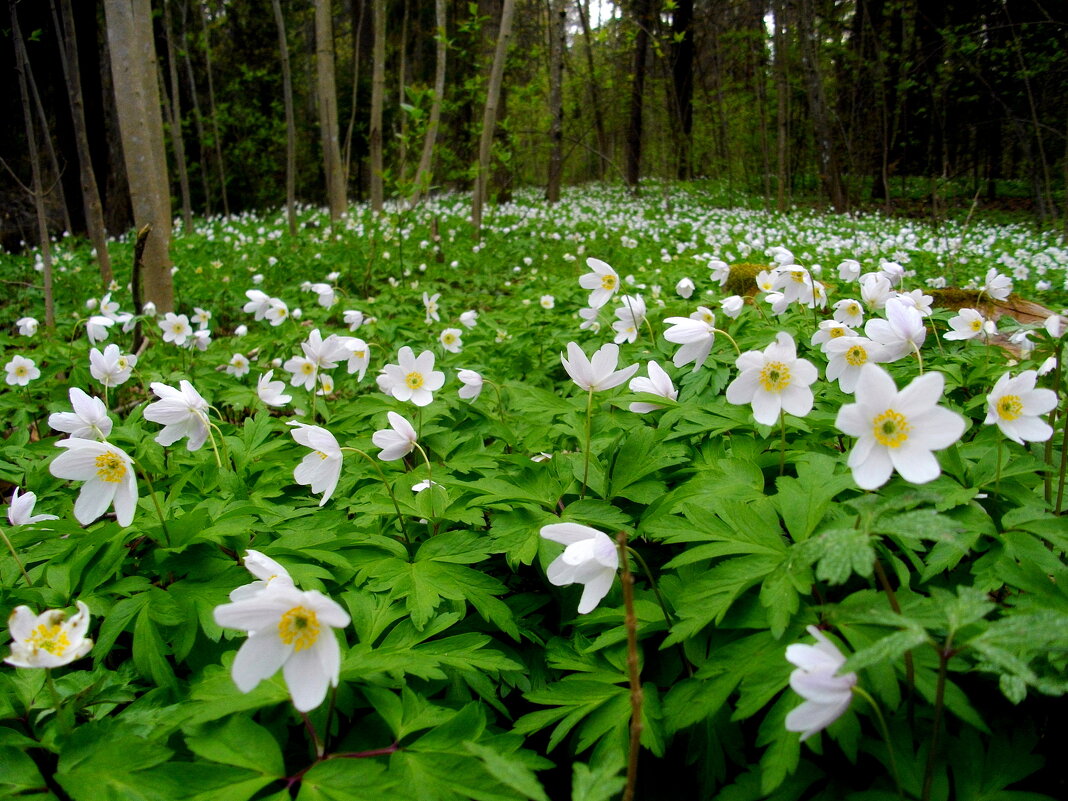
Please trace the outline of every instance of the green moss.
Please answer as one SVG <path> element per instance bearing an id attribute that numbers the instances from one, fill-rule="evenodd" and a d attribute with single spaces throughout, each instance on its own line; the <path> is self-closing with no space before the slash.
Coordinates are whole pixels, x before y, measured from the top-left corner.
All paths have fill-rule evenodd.
<path id="1" fill-rule="evenodd" d="M 771 269 L 769 265 L 749 263 L 731 264 L 729 276 L 725 284 L 724 288 L 727 293 L 733 295 L 746 295 L 755 293 L 757 289 L 756 278 L 759 272 Z"/>

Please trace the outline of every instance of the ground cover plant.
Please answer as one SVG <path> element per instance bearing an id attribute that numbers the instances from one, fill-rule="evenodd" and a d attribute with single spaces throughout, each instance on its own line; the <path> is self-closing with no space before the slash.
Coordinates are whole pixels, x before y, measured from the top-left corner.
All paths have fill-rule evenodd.
<path id="1" fill-rule="evenodd" d="M 174 241 L 176 309 L 132 316 L 127 272 L 110 288 L 98 287 L 87 247 L 69 239 L 56 244 L 56 332 L 46 332 L 33 256 L 4 256 L 1 476 L 10 499 L 0 555 L 0 606 L 10 623 L 0 638 L 0 795 L 79 799 L 594 799 L 663 797 L 666 786 L 695 799 L 1033 799 L 1064 797 L 1058 763 L 1068 638 L 1064 340 L 1068 252 L 1053 234 L 971 220 L 933 229 L 912 221 L 719 208 L 698 189 L 668 186 L 637 199 L 609 187 L 574 189 L 555 207 L 524 194 L 484 219 L 481 242 L 472 241 L 464 199 L 448 197 L 376 217 L 359 206 L 337 227 L 318 209 L 303 209 L 296 239 L 280 214 L 202 220 Z M 114 243 L 113 264 L 133 263 L 129 241 Z"/>

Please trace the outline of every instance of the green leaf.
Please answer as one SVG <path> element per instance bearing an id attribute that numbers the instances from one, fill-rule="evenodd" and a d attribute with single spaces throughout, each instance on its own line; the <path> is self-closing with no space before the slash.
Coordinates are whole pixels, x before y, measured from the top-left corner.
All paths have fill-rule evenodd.
<path id="1" fill-rule="evenodd" d="M 549 801 L 540 783 L 533 772 L 521 761 L 510 755 L 505 755 L 488 746 L 469 741 L 464 743 L 465 748 L 480 759 L 488 772 L 499 781 L 533 801 Z"/>
<path id="2" fill-rule="evenodd" d="M 392 797 L 396 785 L 391 775 L 387 773 L 381 764 L 370 759 L 333 758 L 317 763 L 302 777 L 296 801 L 379 801 Z"/>
<path id="3" fill-rule="evenodd" d="M 803 552 L 810 562 L 817 564 L 816 571 L 817 578 L 832 584 L 843 584 L 854 572 L 867 578 L 872 575 L 876 555 L 869 533 L 853 528 L 839 528 L 824 531 L 807 542 Z"/>
<path id="4" fill-rule="evenodd" d="M 282 778 L 286 774 L 281 750 L 277 741 L 266 729 L 244 716 L 234 715 L 221 722 L 206 723 L 194 727 L 186 737 L 186 742 L 191 751 L 208 760 L 226 765 L 242 767 L 267 776 Z"/>
<path id="5" fill-rule="evenodd" d="M 594 756 L 589 765 L 577 762 L 573 766 L 572 791 L 571 801 L 609 801 L 626 786 L 626 778 L 619 774 L 627 767 L 621 751 L 613 749 L 602 749 L 600 753 Z"/>
<path id="6" fill-rule="evenodd" d="M 154 801 L 162 797 L 159 791 L 145 775 L 146 770 L 166 761 L 172 753 L 169 749 L 136 736 L 116 721 L 84 724 L 64 741 L 55 778 L 75 801 Z"/>

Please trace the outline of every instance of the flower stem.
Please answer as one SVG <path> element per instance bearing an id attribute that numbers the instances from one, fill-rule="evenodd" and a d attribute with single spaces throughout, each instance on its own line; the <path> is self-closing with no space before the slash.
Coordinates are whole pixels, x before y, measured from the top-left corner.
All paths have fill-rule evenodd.
<path id="1" fill-rule="evenodd" d="M 395 509 L 405 542 L 410 548 L 411 542 L 398 502 L 391 486 L 377 461 L 367 453 L 359 449 L 352 447 L 342 447 L 340 451 L 352 451 L 364 457 L 378 473 L 393 503 Z"/>
<path id="2" fill-rule="evenodd" d="M 588 481 L 590 453 L 591 439 L 591 425 L 593 388 L 588 390 L 586 410 L 585 444 L 584 447 L 584 466 L 582 486 L 580 494 L 580 500 L 584 499 L 586 492 Z"/>
<path id="3" fill-rule="evenodd" d="M 880 559 L 876 558 L 874 562 L 875 573 L 893 611 L 900 615 L 901 607 Z M 906 651 L 904 658 L 908 691 L 907 698 L 907 713 L 910 724 L 913 718 L 914 707 L 915 675 L 914 663 L 911 651 Z"/>
<path id="4" fill-rule="evenodd" d="M 665 621 L 670 630 L 673 620 L 662 595 L 655 577 L 643 557 L 631 546 L 627 545 L 626 550 L 638 563 L 648 579 L 664 615 Z"/>
<path id="5" fill-rule="evenodd" d="M 145 470 L 141 467 L 140 472 L 149 489 L 149 494 L 161 525 L 161 529 L 164 535 L 165 546 L 170 547 L 170 537 L 163 511 L 150 478 Z"/>
<path id="6" fill-rule="evenodd" d="M 0 528 L 0 536 L 3 540 L 11 554 L 16 564 L 21 572 L 27 586 L 28 587 L 33 585 L 23 564 L 19 558 L 16 551 L 8 537 L 2 528 Z"/>
<path id="7" fill-rule="evenodd" d="M 875 714 L 878 726 L 887 746 L 888 756 L 891 771 L 899 798 L 906 799 L 901 783 L 892 742 L 887 724 L 879 706 L 871 695 L 861 687 L 854 685 L 852 691 L 866 700 Z"/>
<path id="8" fill-rule="evenodd" d="M 1062 354 L 1059 348 L 1054 351 L 1056 358 L 1056 365 L 1053 378 L 1052 388 L 1057 397 L 1057 402 L 1051 410 L 1047 422 L 1055 432 L 1060 402 L 1060 396 L 1062 369 Z M 1044 482 L 1044 497 L 1047 504 L 1052 504 L 1052 461 L 1053 435 L 1045 442 L 1044 457 L 1047 467 Z"/>
<path id="9" fill-rule="evenodd" d="M 918 346 L 916 343 L 912 342 L 913 349 L 917 357 L 918 361 L 919 371 L 920 375 L 923 375 L 924 371 L 923 360 L 922 355 Z"/>
<path id="10" fill-rule="evenodd" d="M 714 333 L 722 334 L 725 337 L 731 342 L 736 351 L 736 354 L 740 356 L 741 352 L 739 347 L 737 343 L 725 330 L 714 328 Z"/>
<path id="11" fill-rule="evenodd" d="M 495 392 L 498 404 L 498 412 L 501 423 L 503 427 L 507 428 L 505 407 L 504 408 L 501 390 L 498 384 L 492 381 L 487 381 L 484 383 L 489 383 L 493 388 Z"/>
<path id="12" fill-rule="evenodd" d="M 1055 509 L 1054 513 L 1059 516 L 1062 512 L 1066 478 L 1066 472 L 1068 472 L 1068 408 L 1061 414 L 1063 432 L 1061 448 L 1061 457 L 1059 471 L 1058 489 Z"/>
<path id="13" fill-rule="evenodd" d="M 312 740 L 314 746 L 317 759 L 322 759 L 325 752 L 325 747 L 323 742 L 319 737 L 308 715 L 304 711 L 298 711 Z"/>
<path id="14" fill-rule="evenodd" d="M 999 427 L 996 437 L 996 462 L 995 485 L 994 490 L 995 494 L 1000 494 L 1000 479 L 1002 468 L 1002 434 Z"/>
<path id="15" fill-rule="evenodd" d="M 627 663 L 630 689 L 631 715 L 626 784 L 621 801 L 633 801 L 636 785 L 640 742 L 643 695 L 639 672 L 640 672 L 637 638 L 637 620 L 634 607 L 633 586 L 633 576 L 630 570 L 626 532 L 621 531 L 616 535 L 620 558 L 627 638 Z"/>
<path id="16" fill-rule="evenodd" d="M 427 468 L 428 478 L 428 485 L 427 489 L 431 494 L 431 515 L 436 517 L 436 511 L 434 502 L 432 472 L 431 464 L 427 454 L 423 448 L 416 441 L 413 444 L 423 457 Z"/>
<path id="17" fill-rule="evenodd" d="M 780 410 L 781 437 L 780 438 L 779 471 L 779 476 L 784 476 L 786 440 L 786 432 L 785 415 L 784 411 Z"/>
<path id="18" fill-rule="evenodd" d="M 939 666 L 936 689 L 934 717 L 932 725 L 931 741 L 926 763 L 921 797 L 923 801 L 930 801 L 934 776 L 935 761 L 944 709 L 944 701 L 947 667 L 950 656 L 950 644 L 947 640 L 946 645 L 939 650 Z"/>

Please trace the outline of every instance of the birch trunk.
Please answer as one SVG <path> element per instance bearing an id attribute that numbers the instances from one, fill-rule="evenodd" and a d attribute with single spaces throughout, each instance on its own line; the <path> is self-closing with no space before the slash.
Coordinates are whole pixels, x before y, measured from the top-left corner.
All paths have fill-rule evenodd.
<path id="1" fill-rule="evenodd" d="M 472 202 L 472 222 L 476 238 L 480 236 L 483 206 L 486 200 L 487 193 L 486 188 L 489 177 L 491 147 L 496 125 L 498 106 L 508 45 L 511 35 L 512 20 L 514 13 L 514 0 L 503 0 L 500 23 L 496 47 L 487 89 L 487 99 L 483 117 L 479 151 L 479 157 Z"/>
<path id="2" fill-rule="evenodd" d="M 414 189 L 409 201 L 409 206 L 416 206 L 431 184 L 432 173 L 431 169 L 433 156 L 440 119 L 442 103 L 445 89 L 447 51 L 445 0 L 435 0 L 436 30 L 436 63 L 434 93 L 428 125 L 425 135 L 421 156 L 414 181 Z"/>

